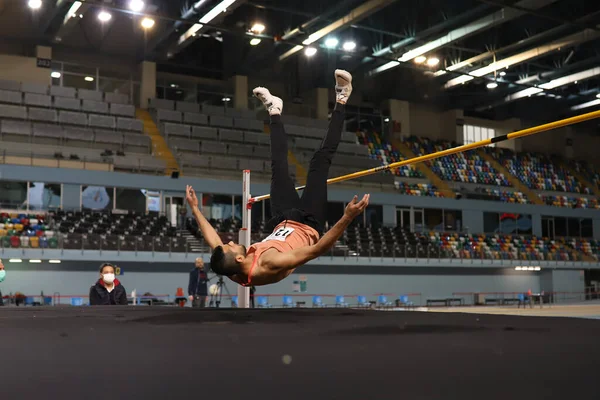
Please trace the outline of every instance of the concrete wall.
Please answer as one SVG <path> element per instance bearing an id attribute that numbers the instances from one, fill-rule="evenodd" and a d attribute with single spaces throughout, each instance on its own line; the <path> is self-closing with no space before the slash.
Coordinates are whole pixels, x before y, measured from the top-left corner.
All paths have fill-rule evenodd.
<path id="1" fill-rule="evenodd" d="M 51 81 L 50 72 L 51 74 L 51 69 L 41 68 L 36 67 L 36 58 L 11 55 L 0 55 L 0 75 L 1 79 L 22 82 L 31 82 L 41 84 L 50 85 Z"/>
<path id="2" fill-rule="evenodd" d="M 307 294 L 356 295 L 365 295 L 374 300 L 379 292 L 396 296 L 411 293 L 420 293 L 423 302 L 428 298 L 449 297 L 455 292 L 495 292 L 540 291 L 539 274 L 529 273 L 519 273 L 510 269 L 501 269 L 433 268 L 401 268 L 393 270 L 374 266 L 304 266 L 286 279 L 276 284 L 257 288 L 257 294 L 293 294 L 293 283 L 302 276 L 307 280 Z M 7 264 L 7 279 L 0 285 L 0 289 L 5 294 L 18 291 L 30 295 L 38 295 L 43 291 L 46 296 L 58 292 L 62 295 L 87 295 L 90 287 L 99 278 L 98 271 L 100 263 L 81 261 L 80 263 L 70 262 L 33 269 L 27 264 Z M 143 263 L 120 263 L 124 275 L 118 277 L 129 294 L 135 288 L 138 294 L 149 292 L 156 295 L 167 294 L 174 295 L 180 286 L 187 293 L 188 274 L 193 264 L 183 264 L 177 267 L 164 268 L 157 264 Z M 236 295 L 236 285 L 226 279 L 227 290 L 232 294 Z M 418 301 L 419 297 L 413 297 L 412 301 Z M 276 299 L 273 303 L 277 304 L 282 300 Z M 324 300 L 331 302 L 331 297 Z"/>

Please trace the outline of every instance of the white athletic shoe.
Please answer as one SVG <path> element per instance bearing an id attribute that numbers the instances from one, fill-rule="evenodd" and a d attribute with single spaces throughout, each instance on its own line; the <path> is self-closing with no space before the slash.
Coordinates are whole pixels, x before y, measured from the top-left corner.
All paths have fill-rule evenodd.
<path id="1" fill-rule="evenodd" d="M 336 84 L 335 88 L 336 92 L 336 101 L 345 105 L 352 92 L 352 75 L 347 71 L 339 69 L 335 71 L 335 76 Z"/>
<path id="2" fill-rule="evenodd" d="M 281 115 L 283 107 L 283 103 L 282 99 L 272 95 L 267 88 L 262 87 L 258 87 L 253 90 L 254 96 L 258 98 L 264 105 L 270 115 Z"/>

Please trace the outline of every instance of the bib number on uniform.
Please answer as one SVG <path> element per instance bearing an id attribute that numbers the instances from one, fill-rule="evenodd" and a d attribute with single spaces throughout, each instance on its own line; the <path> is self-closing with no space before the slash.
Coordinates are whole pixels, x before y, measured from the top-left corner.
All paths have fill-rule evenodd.
<path id="1" fill-rule="evenodd" d="M 290 228 L 284 227 L 283 228 L 279 228 L 266 238 L 262 241 L 264 242 L 272 240 L 275 240 L 285 242 L 286 238 L 292 233 L 294 232 L 294 228 Z"/>

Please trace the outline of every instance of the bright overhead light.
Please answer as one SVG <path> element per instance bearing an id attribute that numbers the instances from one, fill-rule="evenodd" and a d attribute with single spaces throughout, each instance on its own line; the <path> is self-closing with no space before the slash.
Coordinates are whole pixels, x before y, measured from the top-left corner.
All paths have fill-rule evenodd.
<path id="1" fill-rule="evenodd" d="M 494 82 L 491 82 L 486 85 L 486 87 L 489 89 L 494 89 L 498 87 L 498 83 Z"/>
<path id="2" fill-rule="evenodd" d="M 515 270 L 520 271 L 522 270 L 522 267 L 521 266 L 517 266 L 516 265 Z"/>
<path id="3" fill-rule="evenodd" d="M 129 7 L 132 11 L 137 12 L 138 12 L 142 11 L 145 6 L 145 4 L 143 0 L 131 0 L 129 3 Z"/>
<path id="4" fill-rule="evenodd" d="M 324 44 L 327 48 L 336 48 L 339 43 L 338 39 L 336 38 L 327 38 Z"/>
<path id="5" fill-rule="evenodd" d="M 28 5 L 31 9 L 37 9 L 41 8 L 42 4 L 42 0 L 29 0 Z"/>
<path id="6" fill-rule="evenodd" d="M 54 264 L 60 264 L 61 262 L 61 260 L 49 260 L 49 263 Z"/>
<path id="7" fill-rule="evenodd" d="M 93 82 L 94 80 L 94 78 L 90 76 L 87 76 L 83 79 L 85 79 L 85 81 L 89 82 Z"/>
<path id="8" fill-rule="evenodd" d="M 595 96 L 598 98 L 600 98 L 600 93 Z"/>
<path id="9" fill-rule="evenodd" d="M 261 43 L 261 39 L 257 38 L 254 38 L 250 40 L 250 45 L 255 46 Z"/>
<path id="10" fill-rule="evenodd" d="M 384 121 L 386 123 L 390 122 L 390 118 L 385 118 Z"/>
<path id="11" fill-rule="evenodd" d="M 317 53 L 317 49 L 313 47 L 307 47 L 305 50 L 305 54 L 307 57 L 311 57 L 315 55 Z"/>
<path id="12" fill-rule="evenodd" d="M 229 6 L 236 2 L 238 0 L 224 0 L 216 6 L 201 18 L 199 22 L 202 24 L 204 24 L 208 23 L 213 20 L 216 16 L 222 12 L 225 12 Z"/>
<path id="13" fill-rule="evenodd" d="M 173 84 L 170 85 L 171 88 L 177 88 L 178 86 L 178 85 L 173 83 Z"/>
<path id="14" fill-rule="evenodd" d="M 102 22 L 107 22 L 111 20 L 112 16 L 111 14 L 105 11 L 101 11 L 98 15 L 98 19 Z"/>
<path id="15" fill-rule="evenodd" d="M 343 49 L 346 51 L 353 51 L 356 47 L 356 43 L 352 41 L 348 41 L 343 44 Z"/>
<path id="16" fill-rule="evenodd" d="M 22 259 L 9 259 L 9 262 L 12 263 L 21 263 L 22 261 Z"/>
<path id="17" fill-rule="evenodd" d="M 536 266 L 535 269 L 535 271 L 541 271 L 541 267 L 540 266 Z"/>
<path id="18" fill-rule="evenodd" d="M 29 263 L 41 263 L 42 261 L 43 260 L 35 259 L 31 259 L 30 258 Z"/>
<path id="19" fill-rule="evenodd" d="M 53 72 L 51 72 L 51 78 L 59 79 L 61 76 L 61 72 L 55 71 Z"/>
<path id="20" fill-rule="evenodd" d="M 503 77 L 506 76 L 506 72 L 504 71 L 502 71 L 498 74 Z"/>
<path id="21" fill-rule="evenodd" d="M 427 59 L 427 65 L 432 67 L 438 65 L 440 61 L 438 58 L 434 57 Z"/>
<path id="22" fill-rule="evenodd" d="M 83 4 L 79 1 L 77 1 L 73 3 L 66 15 L 64 21 L 65 22 L 69 19 L 75 17 L 77 12 L 82 5 Z"/>
<path id="23" fill-rule="evenodd" d="M 265 29 L 265 25 L 261 23 L 256 23 L 252 26 L 251 31 L 252 32 L 258 34 L 262 33 Z"/>
<path id="24" fill-rule="evenodd" d="M 427 59 L 427 57 L 423 56 L 419 56 L 414 59 L 414 61 L 415 63 L 420 64 L 424 63 Z"/>
<path id="25" fill-rule="evenodd" d="M 141 21 L 141 25 L 144 29 L 148 29 L 152 28 L 155 24 L 155 20 L 151 18 L 146 17 Z"/>
<path id="26" fill-rule="evenodd" d="M 231 100 L 231 98 L 229 97 L 226 97 L 222 98 L 222 101 L 225 102 L 230 102 Z"/>

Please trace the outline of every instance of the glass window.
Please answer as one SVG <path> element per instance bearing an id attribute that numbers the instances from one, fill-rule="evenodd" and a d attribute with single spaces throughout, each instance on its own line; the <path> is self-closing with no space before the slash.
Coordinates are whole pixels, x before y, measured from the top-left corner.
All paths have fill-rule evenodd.
<path id="1" fill-rule="evenodd" d="M 472 143 L 487 139 L 491 139 L 491 138 L 495 137 L 495 130 L 490 128 L 481 127 L 468 125 L 463 125 L 463 140 L 464 144 Z M 491 143 L 490 147 L 494 147 L 496 145 Z"/>
<path id="2" fill-rule="evenodd" d="M 593 223 L 591 219 L 581 219 L 581 237 L 586 238 L 592 238 L 593 236 Z"/>
<path id="3" fill-rule="evenodd" d="M 82 208 L 89 210 L 112 210 L 113 206 L 114 188 L 110 187 L 90 186 L 83 186 L 82 189 Z"/>
<path id="4" fill-rule="evenodd" d="M 234 206 L 233 215 L 234 219 L 236 219 L 240 221 L 242 220 L 242 215 L 243 197 L 241 196 L 234 196 Z"/>
<path id="5" fill-rule="evenodd" d="M 500 223 L 500 216 L 498 213 L 488 212 L 484 212 L 484 232 L 487 233 L 494 233 L 498 232 L 499 227 Z"/>
<path id="6" fill-rule="evenodd" d="M 0 208 L 13 209 L 26 209 L 27 203 L 27 182 L 18 182 L 0 181 Z"/>
<path id="7" fill-rule="evenodd" d="M 523 214 L 519 214 L 517 215 L 516 224 L 516 233 L 529 235 L 532 234 L 532 227 L 533 227 L 531 215 Z"/>
<path id="8" fill-rule="evenodd" d="M 327 206 L 327 210 L 326 221 L 329 227 L 331 227 L 337 223 L 339 219 L 343 216 L 345 209 L 344 203 L 340 202 L 328 202 Z"/>
<path id="9" fill-rule="evenodd" d="M 444 231 L 443 216 L 443 210 L 439 209 L 424 209 L 425 226 L 427 230 L 440 231 Z"/>
<path id="10" fill-rule="evenodd" d="M 31 182 L 29 188 L 28 196 L 29 210 L 58 210 L 61 206 L 61 184 L 48 184 L 41 182 Z"/>
<path id="11" fill-rule="evenodd" d="M 564 237 L 568 235 L 567 224 L 567 219 L 562 217 L 554 217 L 554 228 L 555 236 L 558 237 Z"/>
<path id="12" fill-rule="evenodd" d="M 365 225 L 370 226 L 374 228 L 378 228 L 382 226 L 383 220 L 383 206 L 379 205 L 368 205 L 365 211 Z"/>
<path id="13" fill-rule="evenodd" d="M 581 237 L 580 226 L 580 224 L 579 219 L 575 218 L 568 218 L 567 221 L 567 228 L 568 232 L 567 236 L 572 237 Z"/>
<path id="14" fill-rule="evenodd" d="M 232 195 L 205 194 L 203 197 L 203 204 L 205 208 L 205 216 L 210 219 L 221 220 L 231 219 L 233 210 L 232 203 Z"/>
<path id="15" fill-rule="evenodd" d="M 444 231 L 462 231 L 462 211 L 458 210 L 444 210 Z"/>
<path id="16" fill-rule="evenodd" d="M 134 211 L 140 213 L 146 213 L 146 197 L 143 191 L 139 189 L 116 188 L 116 209 L 128 211 Z"/>

